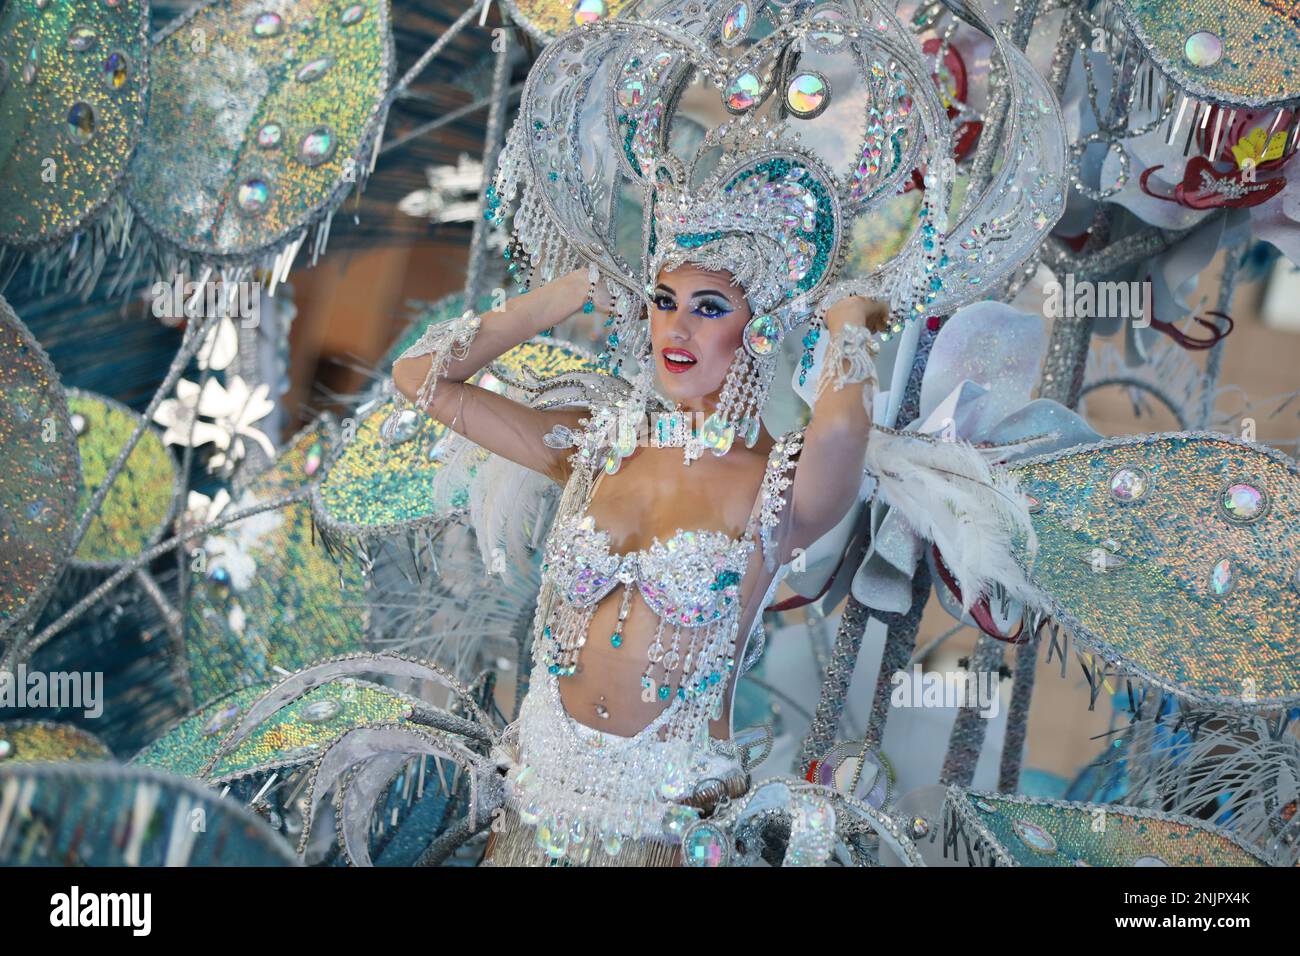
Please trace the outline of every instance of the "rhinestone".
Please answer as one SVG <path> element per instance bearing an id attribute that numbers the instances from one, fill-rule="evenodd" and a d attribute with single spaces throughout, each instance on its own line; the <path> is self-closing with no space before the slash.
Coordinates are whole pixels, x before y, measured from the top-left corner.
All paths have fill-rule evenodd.
<path id="1" fill-rule="evenodd" d="M 87 419 L 81 413 L 73 413 L 70 417 L 70 423 L 75 434 L 81 435 L 86 431 L 88 423 Z"/>
<path id="2" fill-rule="evenodd" d="M 1137 500 L 1146 493 L 1149 483 L 1145 472 L 1140 469 L 1132 467 L 1124 467 L 1115 471 L 1110 478 L 1109 485 L 1112 496 L 1117 500 L 1123 502 L 1129 502 Z"/>
<path id="3" fill-rule="evenodd" d="M 1206 31 L 1199 31 L 1187 37 L 1184 47 L 1184 55 L 1188 63 L 1196 67 L 1203 69 L 1213 66 L 1219 62 L 1223 53 L 1223 47 L 1221 39 L 1216 34 Z"/>
<path id="4" fill-rule="evenodd" d="M 781 324 L 773 315 L 765 314 L 755 317 L 746 325 L 744 342 L 748 352 L 757 357 L 766 357 L 774 354 L 779 346 L 782 336 Z"/>
<path id="5" fill-rule="evenodd" d="M 680 839 L 688 826 L 695 822 L 698 812 L 693 808 L 675 803 L 666 810 L 662 819 L 661 824 L 663 831 L 672 837 Z"/>
<path id="6" fill-rule="evenodd" d="M 910 833 L 913 839 L 919 839 L 927 836 L 930 831 L 929 821 L 922 817 L 918 816 L 912 819 L 910 823 Z"/>
<path id="7" fill-rule="evenodd" d="M 240 712 L 238 707 L 229 706 L 213 715 L 204 728 L 203 732 L 204 736 L 214 736 L 223 730 Z"/>
<path id="8" fill-rule="evenodd" d="M 94 111 L 88 103 L 80 102 L 73 105 L 69 111 L 67 119 L 68 128 L 72 137 L 76 142 L 85 143 L 91 139 L 95 130 L 95 118 Z"/>
<path id="9" fill-rule="evenodd" d="M 568 830 L 549 818 L 537 825 L 535 836 L 538 847 L 552 859 L 559 859 L 564 856 L 568 848 Z"/>
<path id="10" fill-rule="evenodd" d="M 597 21 L 605 18 L 609 12 L 605 0 L 580 0 L 573 6 L 573 22 L 579 26 Z"/>
<path id="11" fill-rule="evenodd" d="M 721 40 L 728 45 L 733 45 L 746 33 L 749 25 L 750 11 L 747 3 L 743 2 L 738 3 L 727 13 L 722 22 L 721 29 Z"/>
<path id="12" fill-rule="evenodd" d="M 817 48 L 827 51 L 836 49 L 844 43 L 846 38 L 842 34 L 832 33 L 820 33 L 814 32 L 809 35 L 810 39 Z M 810 19 L 814 22 L 831 23 L 842 25 L 847 21 L 843 12 L 834 8 L 824 8 L 813 12 Z"/>
<path id="13" fill-rule="evenodd" d="M 1149 855 L 1136 858 L 1132 865 L 1136 867 L 1167 867 L 1169 864 L 1159 857 Z"/>
<path id="14" fill-rule="evenodd" d="M 331 720 L 339 714 L 342 708 L 340 703 L 335 698 L 323 698 L 307 705 L 302 711 L 302 718 L 309 723 L 321 723 Z"/>
<path id="15" fill-rule="evenodd" d="M 1210 573 L 1210 585 L 1214 595 L 1223 596 L 1231 592 L 1236 582 L 1236 570 L 1231 558 L 1223 558 L 1215 564 Z"/>
<path id="16" fill-rule="evenodd" d="M 645 98 L 646 84 L 640 78 L 630 77 L 623 80 L 617 92 L 617 98 L 620 105 L 626 109 L 635 109 L 641 106 Z"/>
<path id="17" fill-rule="evenodd" d="M 244 181 L 238 188 L 236 196 L 236 202 L 239 209 L 244 213 L 251 216 L 259 215 L 265 211 L 270 199 L 270 188 L 265 179 L 254 177 Z"/>
<path id="18" fill-rule="evenodd" d="M 414 438 L 419 429 L 420 417 L 413 409 L 404 409 L 388 417 L 381 425 L 381 439 L 388 444 L 399 444 Z"/>
<path id="19" fill-rule="evenodd" d="M 818 74 L 810 72 L 798 73 L 792 78 L 786 89 L 786 105 L 795 116 L 809 118 L 818 115 L 829 103 L 829 88 L 825 78 Z"/>
<path id="20" fill-rule="evenodd" d="M 128 62 L 126 57 L 123 53 L 114 51 L 105 58 L 102 67 L 102 73 L 105 86 L 111 90 L 117 90 L 124 86 L 128 78 Z"/>
<path id="21" fill-rule="evenodd" d="M 1040 513 L 1042 511 L 1043 507 L 1041 500 L 1031 495 L 1026 495 L 1027 505 L 1029 513 L 1034 514 Z"/>
<path id="22" fill-rule="evenodd" d="M 1056 841 L 1047 831 L 1027 820 L 1014 820 L 1013 827 L 1017 835 L 1025 845 L 1035 852 L 1045 854 L 1054 854 L 1057 849 Z"/>
<path id="23" fill-rule="evenodd" d="M 340 15 L 340 23 L 345 26 L 349 26 L 354 25 L 363 19 L 366 11 L 364 6 L 359 4 L 355 4 L 344 9 Z"/>
<path id="24" fill-rule="evenodd" d="M 317 80 L 325 74 L 333 64 L 333 59 L 329 57 L 321 57 L 310 61 L 300 68 L 295 77 L 298 82 L 309 83 Z"/>
<path id="25" fill-rule="evenodd" d="M 299 157 L 306 165 L 314 167 L 329 161 L 334 155 L 337 149 L 337 141 L 328 127 L 321 126 L 316 128 L 304 136 L 299 147 Z"/>
<path id="26" fill-rule="evenodd" d="M 1264 514 L 1268 506 L 1268 498 L 1264 491 L 1250 484 L 1242 482 L 1229 485 L 1222 493 L 1220 501 L 1222 510 L 1230 520 L 1240 523 L 1250 523 Z"/>
<path id="27" fill-rule="evenodd" d="M 281 34 L 283 27 L 283 19 L 280 15 L 273 12 L 261 13 L 253 22 L 253 35 L 258 38 L 268 38 Z"/>
<path id="28" fill-rule="evenodd" d="M 68 50 L 75 52 L 84 52 L 92 50 L 98 43 L 98 34 L 92 27 L 85 25 L 79 25 L 73 27 L 68 36 L 67 45 Z"/>
<path id="29" fill-rule="evenodd" d="M 756 104 L 762 92 L 762 83 L 759 77 L 753 72 L 747 71 L 742 73 L 729 83 L 724 92 L 725 102 L 728 109 L 737 112 L 741 112 L 750 108 Z"/>
<path id="30" fill-rule="evenodd" d="M 8 740 L 0 737 L 0 760 L 8 758 L 12 753 L 14 749 L 12 743 Z"/>
<path id="31" fill-rule="evenodd" d="M 685 866 L 700 867 L 719 867 L 725 863 L 725 835 L 716 825 L 706 823 L 702 823 L 693 827 L 683 838 L 683 862 Z"/>
<path id="32" fill-rule="evenodd" d="M 259 129 L 256 139 L 258 147 L 262 149 L 272 149 L 279 146 L 283 137 L 283 127 L 277 122 L 268 122 Z"/>
<path id="33" fill-rule="evenodd" d="M 33 84 L 37 78 L 40 55 L 39 46 L 35 44 L 29 49 L 28 55 L 25 60 L 21 75 L 23 82 L 28 85 Z"/>
<path id="34" fill-rule="evenodd" d="M 595 707 L 595 711 L 598 716 L 603 719 L 609 719 L 609 710 L 602 704 L 597 704 Z"/>

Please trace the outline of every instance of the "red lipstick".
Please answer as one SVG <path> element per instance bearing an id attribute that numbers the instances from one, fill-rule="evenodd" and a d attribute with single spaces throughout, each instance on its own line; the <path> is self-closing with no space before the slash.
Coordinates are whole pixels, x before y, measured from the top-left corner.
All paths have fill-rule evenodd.
<path id="1" fill-rule="evenodd" d="M 667 348 L 662 351 L 661 355 L 664 367 L 669 372 L 676 374 L 684 373 L 694 367 L 698 360 L 694 354 L 686 350 L 677 348 Z"/>

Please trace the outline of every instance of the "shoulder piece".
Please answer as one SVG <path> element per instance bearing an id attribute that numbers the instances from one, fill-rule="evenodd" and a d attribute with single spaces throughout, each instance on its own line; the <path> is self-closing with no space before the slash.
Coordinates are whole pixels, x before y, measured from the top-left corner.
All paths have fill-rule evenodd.
<path id="1" fill-rule="evenodd" d="M 776 568 L 776 545 L 772 535 L 781 520 L 781 513 L 786 505 L 786 491 L 793 482 L 790 472 L 794 469 L 796 459 L 801 449 L 805 430 L 801 428 L 786 433 L 777 440 L 771 451 L 760 491 L 761 501 L 759 511 L 759 533 L 765 563 L 769 571 Z"/>

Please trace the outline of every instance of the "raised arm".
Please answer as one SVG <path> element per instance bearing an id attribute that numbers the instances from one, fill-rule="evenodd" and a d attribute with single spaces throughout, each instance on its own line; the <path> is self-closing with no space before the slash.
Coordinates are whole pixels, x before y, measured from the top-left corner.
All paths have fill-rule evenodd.
<path id="1" fill-rule="evenodd" d="M 809 425 L 806 429 L 791 492 L 790 524 L 786 540 L 788 549 L 806 548 L 832 529 L 853 505 L 861 485 L 871 423 L 870 398 L 864 396 L 864 389 L 875 390 L 874 374 L 867 379 L 855 381 L 864 369 L 854 369 L 849 357 L 856 353 L 860 362 L 868 332 L 883 329 L 888 319 L 888 307 L 881 301 L 854 296 L 836 302 L 824 316 L 831 342 Z M 843 371 L 848 382 L 837 388 L 837 373 Z"/>
<path id="2" fill-rule="evenodd" d="M 574 428 L 587 413 L 582 409 L 539 410 L 465 381 L 499 356 L 578 311 L 586 298 L 587 281 L 585 272 L 575 271 L 508 301 L 503 310 L 483 314 L 476 330 L 469 324 L 433 329 L 430 334 L 448 339 L 436 353 L 399 358 L 393 366 L 393 383 L 405 397 L 426 410 L 431 416 L 487 450 L 564 483 L 570 467 L 566 451 L 548 448 L 542 437 L 558 423 Z M 598 285 L 596 310 L 606 311 L 610 305 Z M 423 350 L 414 346 L 408 353 Z"/>

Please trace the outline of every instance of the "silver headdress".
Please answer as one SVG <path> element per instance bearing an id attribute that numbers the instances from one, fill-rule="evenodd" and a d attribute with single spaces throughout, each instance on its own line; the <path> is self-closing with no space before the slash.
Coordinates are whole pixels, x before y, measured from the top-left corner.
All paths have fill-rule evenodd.
<path id="1" fill-rule="evenodd" d="M 968 20 L 995 40 L 995 64 L 1010 100 L 988 183 L 968 187 L 960 212 L 953 206 L 956 179 L 952 127 L 932 74 L 935 63 L 892 11 L 870 0 L 838 0 L 821 4 L 665 0 L 639 19 L 608 20 L 580 27 L 554 40 L 533 66 L 488 199 L 488 216 L 500 221 L 516 196 L 521 199 L 508 254 L 527 281 L 543 281 L 584 264 L 596 266 L 616 295 L 615 313 L 607 322 L 609 366 L 631 373 L 643 363 L 649 339 L 640 313 L 660 269 L 688 262 L 731 272 L 754 311 L 705 442 L 721 453 L 738 433 L 753 441 L 781 342 L 795 328 L 850 293 L 888 300 L 899 332 L 907 319 L 950 311 L 980 297 L 1024 262 L 1063 211 L 1066 157 L 1059 108 L 1043 81 L 974 4 L 963 5 Z M 919 187 L 922 197 L 910 232 L 886 258 L 866 253 L 878 237 L 853 227 L 905 191 Z M 817 328 L 804 336 L 806 373 Z"/>

